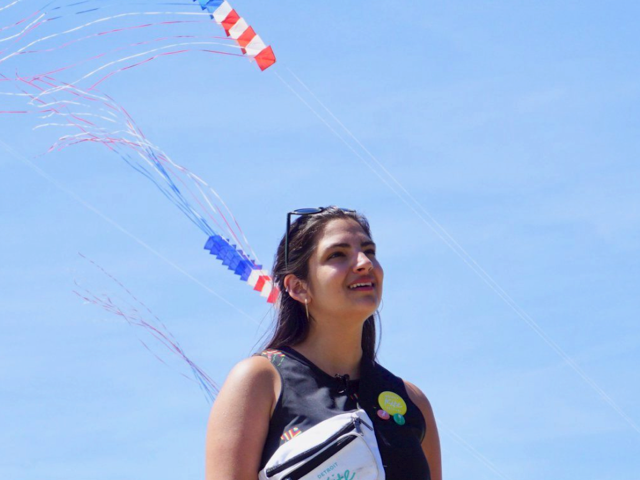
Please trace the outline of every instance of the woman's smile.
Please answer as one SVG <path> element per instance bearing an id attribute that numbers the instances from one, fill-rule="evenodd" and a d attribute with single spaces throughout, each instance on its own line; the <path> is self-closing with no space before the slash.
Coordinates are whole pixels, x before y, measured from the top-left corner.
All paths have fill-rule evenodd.
<path id="1" fill-rule="evenodd" d="M 373 291 L 375 287 L 375 282 L 371 279 L 372 280 L 366 279 L 362 279 L 357 282 L 349 285 L 347 288 L 353 291 Z"/>

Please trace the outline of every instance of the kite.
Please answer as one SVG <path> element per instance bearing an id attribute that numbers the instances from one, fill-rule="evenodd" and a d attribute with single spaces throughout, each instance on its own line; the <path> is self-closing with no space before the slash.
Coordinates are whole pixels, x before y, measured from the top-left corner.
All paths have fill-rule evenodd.
<path id="1" fill-rule="evenodd" d="M 49 148 L 47 153 L 84 143 L 101 144 L 154 184 L 207 238 L 204 248 L 240 279 L 256 291 L 270 303 L 276 303 L 279 291 L 257 258 L 238 222 L 218 193 L 203 179 L 175 161 L 144 134 L 127 110 L 105 91 L 106 82 L 112 77 L 155 60 L 189 52 L 198 52 L 251 59 L 264 71 L 276 62 L 273 51 L 226 1 L 198 0 L 201 11 L 192 11 L 193 2 L 184 1 L 176 11 L 134 10 L 142 4 L 118 4 L 88 0 L 58 6 L 53 2 L 25 17 L 11 18 L 12 8 L 23 0 L 15 1 L 0 8 L 0 114 L 29 115 L 38 120 L 33 130 L 48 129 L 62 132 Z M 208 22 L 208 16 L 224 29 L 226 36 L 196 35 L 190 30 L 194 23 Z M 108 36 L 122 38 L 122 43 L 105 51 L 101 40 Z M 169 29 L 170 33 L 150 37 L 148 33 Z"/>
<path id="2" fill-rule="evenodd" d="M 211 18 L 223 27 L 227 36 L 233 38 L 241 48 L 243 52 L 255 60 L 261 70 L 265 70 L 275 63 L 275 56 L 271 47 L 266 45 L 253 29 L 231 6 L 226 0 L 197 0 L 203 10 L 207 10 L 211 14 Z"/>

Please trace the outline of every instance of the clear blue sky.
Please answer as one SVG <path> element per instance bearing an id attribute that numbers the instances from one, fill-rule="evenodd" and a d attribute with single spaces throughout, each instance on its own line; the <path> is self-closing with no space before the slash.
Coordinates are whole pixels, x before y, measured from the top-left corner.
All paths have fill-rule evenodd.
<path id="1" fill-rule="evenodd" d="M 262 261 L 269 266 L 290 209 L 331 204 L 359 209 L 369 217 L 385 275 L 381 363 L 421 387 L 430 399 L 441 427 L 445 479 L 594 479 L 637 480 L 640 473 L 640 433 L 631 423 L 640 424 L 640 176 L 639 155 L 640 45 L 637 2 L 321 2 L 236 0 L 232 4 L 275 50 L 279 62 L 266 73 L 240 58 L 190 53 L 163 58 L 112 77 L 100 86 L 128 110 L 150 140 L 213 186 L 232 209 Z M 252 352 L 272 315 L 266 303 L 202 250 L 206 238 L 147 181 L 102 147 L 87 144 L 36 158 L 60 133 L 50 129 L 32 130 L 34 118 L 0 115 L 0 326 L 0 477 L 15 480 L 200 479 L 204 473 L 203 448 L 209 406 L 197 386 L 156 360 L 140 344 L 134 330 L 114 316 L 79 300 L 72 292 L 75 279 L 98 293 L 122 294 L 77 254 L 81 252 L 108 269 L 163 320 L 191 358 L 221 384 L 232 365 Z M 46 64 L 76 59 L 161 34 L 145 31 L 130 37 L 109 36 L 50 57 L 21 56 L 0 64 L 0 74 L 30 73 Z M 247 318 L 19 160 L 23 155 L 65 188 L 247 314 Z M 89 1 L 116 6 L 93 18 L 123 11 L 198 11 L 189 0 L 180 5 Z M 0 28 L 31 13 L 37 2 L 26 0 L 0 12 Z M 296 79 L 298 77 L 384 167 L 377 165 Z M 524 319 L 529 319 L 574 362 L 574 369 Z M 193 24 L 193 34 L 221 34 L 215 23 Z M 284 83 L 289 84 L 346 142 L 341 141 Z M 433 218 L 461 248 L 447 246 Z M 60 20 L 60 30 L 79 24 L 73 16 Z M 0 96 L 0 110 L 21 100 Z M 515 309 L 496 292 L 501 288 L 515 303 Z M 578 367 L 597 387 L 580 378 Z M 2 40 L 14 30 L 0 31 Z"/>

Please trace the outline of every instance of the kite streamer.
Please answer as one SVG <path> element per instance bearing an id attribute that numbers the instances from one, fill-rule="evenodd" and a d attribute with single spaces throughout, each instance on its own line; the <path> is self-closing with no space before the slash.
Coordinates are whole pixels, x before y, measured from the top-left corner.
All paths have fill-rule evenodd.
<path id="1" fill-rule="evenodd" d="M 124 300 L 120 300 L 113 295 L 97 295 L 81 285 L 79 281 L 75 281 L 77 289 L 72 292 L 88 303 L 100 307 L 106 311 L 121 318 L 138 331 L 145 332 L 153 341 L 158 351 L 138 336 L 140 343 L 157 359 L 166 366 L 170 366 L 165 358 L 168 353 L 172 358 L 177 358 L 181 364 L 187 366 L 191 375 L 180 372 L 181 376 L 197 383 L 208 401 L 213 402 L 219 391 L 218 385 L 199 367 L 186 355 L 179 343 L 159 318 L 123 284 L 116 278 L 92 260 L 79 253 L 79 255 L 91 264 L 114 283 L 125 293 L 132 304 Z"/>
<path id="2" fill-rule="evenodd" d="M 191 9 L 192 2 L 121 4 L 86 0 L 58 6 L 53 2 L 26 17 L 3 21 L 17 1 L 0 9 L 0 43 L 0 113 L 29 115 L 36 119 L 34 130 L 46 129 L 62 132 L 49 148 L 47 153 L 89 142 L 102 145 L 147 179 L 197 227 L 207 236 L 205 248 L 242 281 L 248 284 L 270 303 L 276 303 L 279 292 L 257 258 L 238 222 L 218 193 L 203 179 L 172 159 L 146 136 L 125 108 L 104 90 L 109 78 L 158 59 L 191 52 L 250 58 L 263 70 L 275 63 L 273 52 L 226 1 L 199 1 L 201 12 L 192 10 L 160 11 L 112 11 L 105 16 L 106 9 L 138 7 L 142 5 L 180 6 Z M 228 37 L 194 35 L 190 30 L 193 24 L 209 21 L 209 17 L 223 28 Z M 101 40 L 108 36 L 122 38 L 122 43 L 109 50 L 103 50 Z M 152 32 L 167 30 L 164 34 L 148 37 Z M 153 20 L 145 23 L 137 23 L 140 18 Z"/>

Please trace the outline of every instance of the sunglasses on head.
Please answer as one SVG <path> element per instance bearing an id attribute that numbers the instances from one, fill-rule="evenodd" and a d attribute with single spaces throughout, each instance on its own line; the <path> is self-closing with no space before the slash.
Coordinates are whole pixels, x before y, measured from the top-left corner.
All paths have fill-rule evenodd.
<path id="1" fill-rule="evenodd" d="M 288 270 L 289 241 L 290 220 L 292 215 L 303 216 L 318 214 L 326 210 L 329 207 L 320 207 L 316 208 L 305 208 L 297 209 L 287 214 L 287 222 L 285 234 L 285 265 Z M 339 208 L 342 212 L 349 213 L 355 213 L 354 209 Z"/>

